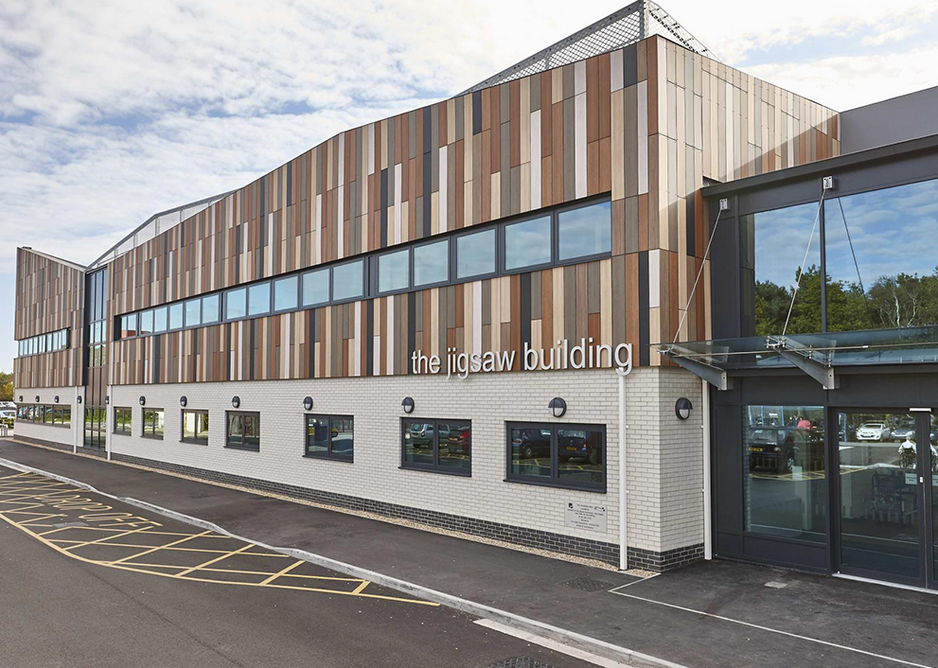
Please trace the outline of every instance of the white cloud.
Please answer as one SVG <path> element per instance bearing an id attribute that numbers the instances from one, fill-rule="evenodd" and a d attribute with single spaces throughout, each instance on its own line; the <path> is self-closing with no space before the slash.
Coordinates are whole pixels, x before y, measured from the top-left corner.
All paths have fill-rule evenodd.
<path id="1" fill-rule="evenodd" d="M 79 262 L 89 262 L 152 213 L 241 186 L 337 132 L 453 94 L 622 6 L 627 0 L 529 2 L 490 0 L 439 3 L 422 0 L 284 0 L 267 2 L 196 0 L 157 0 L 129 5 L 121 0 L 89 0 L 64 4 L 58 0 L 4 0 L 0 5 L 0 215 L 0 271 L 11 271 L 15 245 L 31 245 Z M 766 62 L 746 70 L 841 110 L 937 83 L 929 65 L 938 61 L 938 41 L 923 41 L 929 32 L 920 27 L 938 16 L 932 0 L 888 4 L 858 1 L 790 2 L 769 16 L 752 0 L 662 0 L 667 10 L 728 64 L 738 64 L 756 52 L 764 56 L 774 48 L 817 44 L 819 39 L 845 37 L 857 46 L 850 52 L 788 62 Z M 8 357 L 1 341 L 0 360 Z"/>

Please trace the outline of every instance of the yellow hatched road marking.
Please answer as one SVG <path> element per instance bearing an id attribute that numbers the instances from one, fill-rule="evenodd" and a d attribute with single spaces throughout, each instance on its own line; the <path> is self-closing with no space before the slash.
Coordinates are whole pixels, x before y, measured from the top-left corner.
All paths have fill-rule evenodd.
<path id="1" fill-rule="evenodd" d="M 249 549 L 254 545 L 247 543 L 240 548 L 214 558 L 197 566 L 189 568 L 175 575 L 177 577 L 182 577 L 192 572 L 196 571 L 205 566 L 209 566 Z"/>
<path id="2" fill-rule="evenodd" d="M 164 548 L 182 543 L 212 532 L 210 531 L 206 531 L 199 534 L 194 534 L 171 543 L 167 545 L 148 549 L 138 553 L 124 557 L 115 561 L 103 562 L 114 565 L 120 564 L 127 561 L 156 551 Z"/>
<path id="3" fill-rule="evenodd" d="M 260 583 L 263 584 L 267 584 L 280 577 L 287 574 L 290 571 L 295 568 L 299 565 L 304 562 L 298 559 L 296 562 L 269 577 Z"/>
<path id="4" fill-rule="evenodd" d="M 98 539 L 81 543 L 63 548 L 66 551 L 85 547 L 89 545 L 100 544 L 104 543 L 112 538 L 116 538 L 127 535 L 142 532 L 146 530 L 146 528 L 140 528 L 126 531 L 114 535 L 102 537 Z"/>
<path id="5" fill-rule="evenodd" d="M 39 516 L 43 514 L 24 512 L 36 508 L 42 508 L 65 499 L 43 499 L 48 496 L 60 493 L 21 495 L 26 490 L 21 487 L 11 492 L 0 492 L 0 496 L 14 494 L 18 495 L 17 499 L 0 500 L 0 503 L 18 503 L 24 507 L 17 510 L 0 510 L 0 519 L 66 557 L 90 564 L 148 575 L 198 582 L 321 593 L 344 596 L 352 596 L 435 607 L 439 603 L 409 598 L 363 593 L 370 581 L 354 578 L 294 574 L 289 572 L 305 562 L 299 559 L 278 572 L 256 571 L 214 568 L 210 565 L 236 554 L 245 555 L 290 558 L 287 554 L 248 551 L 259 546 L 248 542 L 239 549 L 227 552 L 196 567 L 175 566 L 137 562 L 125 563 L 162 550 L 192 551 L 217 553 L 222 551 L 197 548 L 175 547 L 185 542 L 200 537 L 241 540 L 209 531 L 193 534 L 165 531 L 154 531 L 152 526 L 163 526 L 156 522 L 151 526 L 124 531 L 101 527 L 81 526 L 59 527 L 43 533 L 34 532 L 29 526 L 51 526 L 38 524 L 38 516 L 21 523 L 9 516 L 14 514 Z M 92 544 L 107 546 L 144 547 L 143 551 L 112 561 L 87 558 L 73 551 Z M 310 587 L 275 583 L 278 578 L 315 579 L 327 582 L 359 582 L 352 592 L 322 587 Z M 162 546 L 144 546 L 108 542 L 133 533 L 157 536 L 179 537 L 179 539 Z M 91 541 L 79 541 L 44 537 L 66 529 L 76 529 L 105 532 L 109 535 Z M 209 573 L 231 573 L 269 576 L 260 582 L 245 582 L 197 577 L 199 570 Z M 11 487 L 11 483 L 34 483 L 45 478 L 29 472 L 0 478 L 0 488 Z M 176 573 L 160 572 L 149 568 L 167 569 L 181 571 Z M 33 491 L 45 491 L 48 486 L 34 485 Z M 50 517 L 69 517 L 65 515 L 46 514 L 43 519 Z M 75 492 L 90 493 L 83 489 L 72 487 Z M 66 484 L 55 482 L 48 485 L 57 486 Z M 65 547 L 55 543 L 73 543 Z M 35 502 L 30 504 L 25 498 Z"/>

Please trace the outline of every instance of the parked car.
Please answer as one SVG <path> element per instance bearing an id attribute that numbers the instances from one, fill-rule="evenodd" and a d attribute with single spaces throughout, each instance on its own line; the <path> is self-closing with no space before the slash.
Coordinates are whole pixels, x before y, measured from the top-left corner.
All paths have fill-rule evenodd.
<path id="1" fill-rule="evenodd" d="M 900 423 L 891 430 L 891 436 L 894 441 L 900 443 L 910 439 L 913 440 L 916 438 L 916 425 L 914 421 L 907 420 Z"/>
<path id="2" fill-rule="evenodd" d="M 888 440 L 891 434 L 891 430 L 882 422 L 866 422 L 856 430 L 856 437 L 858 441 L 875 441 L 882 442 Z"/>
<path id="3" fill-rule="evenodd" d="M 16 417 L 16 409 L 0 409 L 0 423 L 9 427 L 12 428 L 14 425 Z"/>
<path id="4" fill-rule="evenodd" d="M 590 464 L 596 465 L 601 462 L 602 453 L 601 448 L 590 442 L 587 431 L 582 430 L 558 429 L 558 461 L 564 462 L 574 458 L 580 458 L 588 460 Z"/>
<path id="5" fill-rule="evenodd" d="M 405 440 L 409 442 L 414 448 L 429 447 L 433 446 L 434 429 L 432 423 L 411 423 L 405 435 Z"/>
<path id="6" fill-rule="evenodd" d="M 0 401 L 0 410 L 5 409 L 11 409 L 16 410 L 17 406 L 14 402 L 10 401 Z"/>
<path id="7" fill-rule="evenodd" d="M 513 434 L 512 446 L 520 452 L 522 459 L 532 459 L 538 457 L 550 457 L 550 446 L 551 434 L 550 430 L 535 428 L 521 428 L 517 434 Z"/>
<path id="8" fill-rule="evenodd" d="M 439 440 L 441 445 L 445 445 L 449 453 L 471 455 L 470 429 L 468 424 L 439 424 Z"/>
<path id="9" fill-rule="evenodd" d="M 823 457 L 823 438 L 812 430 L 794 427 L 753 427 L 748 430 L 746 441 L 748 445 L 750 470 L 755 470 L 760 468 L 773 470 L 779 473 L 791 473 L 797 461 L 806 462 L 817 457 Z"/>

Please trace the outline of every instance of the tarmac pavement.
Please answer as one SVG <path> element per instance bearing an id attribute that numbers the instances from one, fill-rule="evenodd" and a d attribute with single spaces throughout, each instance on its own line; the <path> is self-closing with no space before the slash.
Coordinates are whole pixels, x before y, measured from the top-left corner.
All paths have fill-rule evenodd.
<path id="1" fill-rule="evenodd" d="M 483 617 L 485 608 L 531 620 L 549 629 L 570 631 L 568 641 L 576 645 L 582 636 L 685 666 L 736 666 L 862 668 L 888 666 L 938 667 L 938 595 L 724 561 L 708 562 L 647 579 L 329 510 L 57 451 L 0 440 L 0 457 L 83 482 L 111 495 L 132 498 L 209 522 L 231 533 L 278 548 L 301 550 L 417 586 L 408 595 L 424 590 L 471 602 Z"/>

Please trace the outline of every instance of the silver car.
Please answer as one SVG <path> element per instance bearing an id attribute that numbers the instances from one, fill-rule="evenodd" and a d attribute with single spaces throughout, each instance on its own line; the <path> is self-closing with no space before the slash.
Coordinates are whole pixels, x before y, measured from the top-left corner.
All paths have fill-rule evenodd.
<path id="1" fill-rule="evenodd" d="M 856 431 L 856 436 L 858 441 L 875 441 L 882 442 L 888 440 L 891 434 L 890 429 L 882 422 L 867 422 L 860 426 Z"/>

